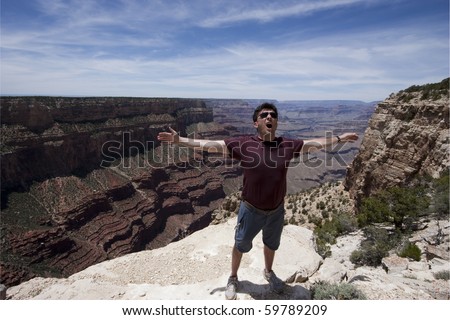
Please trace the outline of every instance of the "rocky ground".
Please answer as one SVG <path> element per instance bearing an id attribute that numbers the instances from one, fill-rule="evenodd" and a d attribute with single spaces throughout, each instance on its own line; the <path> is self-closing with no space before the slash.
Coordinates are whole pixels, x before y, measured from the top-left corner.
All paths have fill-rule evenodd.
<path id="1" fill-rule="evenodd" d="M 235 217 L 231 217 L 225 222 L 210 226 L 166 247 L 152 250 L 143 251 L 100 263 L 64 279 L 48 278 L 35 278 L 7 290 L 7 299 L 200 299 L 224 299 L 225 285 L 229 274 L 230 256 Z M 332 283 L 351 283 L 369 299 L 450 299 L 449 281 L 435 279 L 434 274 L 440 271 L 450 271 L 448 251 L 441 251 L 447 258 L 434 256 L 424 246 L 424 254 L 420 262 L 413 262 L 405 258 L 400 258 L 393 253 L 383 261 L 383 267 L 355 267 L 349 260 L 350 253 L 357 248 L 362 238 L 361 232 L 357 232 L 339 238 L 336 244 L 332 246 L 332 256 L 323 260 L 315 251 L 312 231 L 304 227 L 286 224 L 282 239 L 282 244 L 277 254 L 274 269 L 280 278 L 287 281 L 285 292 L 280 295 L 272 293 L 262 276 L 263 261 L 261 240 L 257 236 L 252 251 L 244 256 L 239 275 L 241 283 L 238 295 L 239 300 L 250 299 L 254 300 L 267 299 L 298 300 L 311 298 L 310 288 L 316 281 L 326 281 Z M 424 245 L 431 241 L 438 229 L 443 232 L 448 246 L 450 227 L 449 221 L 434 221 L 428 223 L 426 227 L 414 235 L 418 244 Z"/>

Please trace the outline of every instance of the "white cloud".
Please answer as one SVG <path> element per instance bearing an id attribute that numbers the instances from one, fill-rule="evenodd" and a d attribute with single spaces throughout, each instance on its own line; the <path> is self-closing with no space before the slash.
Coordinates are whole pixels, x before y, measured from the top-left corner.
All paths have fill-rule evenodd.
<path id="1" fill-rule="evenodd" d="M 204 1 L 179 1 L 176 6 L 166 1 L 149 1 L 143 6 L 141 1 L 119 1 L 42 1 L 42 11 L 54 18 L 45 26 L 31 30 L 8 27 L 2 34 L 2 94 L 91 95 L 208 97 L 296 99 L 354 99 L 371 100 L 382 99 L 392 92 L 410 85 L 443 80 L 443 68 L 448 67 L 448 42 L 442 41 L 441 34 L 446 32 L 431 24 L 384 30 L 381 20 L 379 29 L 341 31 L 338 37 L 333 33 L 304 38 L 301 31 L 283 34 L 276 45 L 266 40 L 240 38 L 208 49 L 194 43 L 187 47 L 177 47 L 181 42 L 173 42 L 189 25 L 218 26 L 250 20 L 263 22 L 363 2 L 359 0 L 323 1 L 269 1 L 212 1 L 206 5 Z M 233 4 L 239 9 L 233 11 Z"/>
<path id="2" fill-rule="evenodd" d="M 330 9 L 362 2 L 362 0 L 315 0 L 313 1 L 282 1 L 270 2 L 262 5 L 259 3 L 253 3 L 253 5 L 248 5 L 247 1 L 240 1 L 236 3 L 224 13 L 222 12 L 201 21 L 199 24 L 204 27 L 216 27 L 244 21 L 251 21 L 268 22 L 277 19 L 293 16 L 309 14 L 316 11 Z"/>

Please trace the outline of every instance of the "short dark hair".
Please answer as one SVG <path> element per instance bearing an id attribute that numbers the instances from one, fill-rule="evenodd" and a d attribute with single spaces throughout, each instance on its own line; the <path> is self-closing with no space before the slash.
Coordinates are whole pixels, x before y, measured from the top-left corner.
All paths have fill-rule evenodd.
<path id="1" fill-rule="evenodd" d="M 262 110 L 267 109 L 273 110 L 277 115 L 278 117 L 278 112 L 277 108 L 274 104 L 266 102 L 260 105 L 254 110 L 253 117 L 253 121 L 256 122 L 258 117 L 258 115 Z"/>

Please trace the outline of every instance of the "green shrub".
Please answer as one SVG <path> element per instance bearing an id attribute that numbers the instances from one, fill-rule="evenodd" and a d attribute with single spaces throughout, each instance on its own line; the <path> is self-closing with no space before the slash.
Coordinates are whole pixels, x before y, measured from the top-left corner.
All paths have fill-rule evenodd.
<path id="1" fill-rule="evenodd" d="M 316 238 L 315 240 L 316 244 L 316 250 L 319 255 L 324 259 L 331 256 L 331 246 L 324 239 L 320 238 Z"/>
<path id="2" fill-rule="evenodd" d="M 357 266 L 367 265 L 368 266 L 373 266 L 375 267 L 381 265 L 381 262 L 384 257 L 388 256 L 389 251 L 397 245 L 400 239 L 400 234 L 396 233 L 390 235 L 387 230 L 371 226 L 364 229 L 366 239 L 362 241 L 360 249 L 353 251 L 350 256 L 350 261 Z"/>
<path id="3" fill-rule="evenodd" d="M 369 244 L 361 245 L 361 249 L 356 250 L 351 253 L 350 257 L 350 261 L 357 266 L 361 266 L 366 265 L 375 267 L 381 265 L 381 262 L 384 257 L 388 256 L 388 251 L 385 246 L 376 245 L 374 246 Z"/>
<path id="4" fill-rule="evenodd" d="M 450 212 L 449 203 L 450 205 L 449 196 L 449 174 L 448 172 L 440 178 L 433 181 L 432 189 L 434 190 L 432 199 L 432 203 L 434 207 L 434 210 L 437 215 L 441 217 L 448 217 L 448 213 Z"/>
<path id="5" fill-rule="evenodd" d="M 318 209 L 324 210 L 326 207 L 325 203 L 322 201 L 321 200 L 318 204 Z"/>
<path id="6" fill-rule="evenodd" d="M 343 212 L 342 211 L 337 214 L 333 214 L 333 223 L 336 227 L 339 235 L 346 234 L 357 230 L 358 228 L 357 221 L 354 215 L 350 214 L 351 213 Z"/>
<path id="7" fill-rule="evenodd" d="M 316 238 L 317 252 L 324 258 L 330 255 L 331 253 L 329 244 L 333 244 L 336 243 L 336 238 L 341 235 L 357 230 L 357 224 L 356 220 L 354 216 L 345 212 L 341 212 L 333 216 L 331 220 L 326 220 L 320 225 L 316 226 L 314 233 Z"/>
<path id="8" fill-rule="evenodd" d="M 419 247 L 415 244 L 411 243 L 408 242 L 402 249 L 399 254 L 400 257 L 405 257 L 410 258 L 416 261 L 420 261 L 421 257 L 421 251 Z"/>
<path id="9" fill-rule="evenodd" d="M 316 227 L 319 227 L 322 223 L 322 218 L 319 217 L 314 215 L 308 215 L 308 221 L 309 223 L 313 223 Z"/>
<path id="10" fill-rule="evenodd" d="M 438 280 L 450 280 L 450 271 L 448 270 L 442 270 L 444 271 L 440 271 L 433 274 L 434 278 Z"/>
<path id="11" fill-rule="evenodd" d="M 346 283 L 338 284 L 331 284 L 327 282 L 323 281 L 316 282 L 318 283 L 313 284 L 310 290 L 311 292 L 311 298 L 314 300 L 364 300 L 366 299 L 365 295 L 351 284 Z"/>
<path id="12" fill-rule="evenodd" d="M 360 227 L 364 227 L 370 224 L 374 223 L 378 223 L 385 222 L 389 214 L 389 208 L 386 203 L 381 200 L 378 196 L 374 196 L 363 199 L 361 205 L 360 212 L 357 217 L 358 224 Z"/>

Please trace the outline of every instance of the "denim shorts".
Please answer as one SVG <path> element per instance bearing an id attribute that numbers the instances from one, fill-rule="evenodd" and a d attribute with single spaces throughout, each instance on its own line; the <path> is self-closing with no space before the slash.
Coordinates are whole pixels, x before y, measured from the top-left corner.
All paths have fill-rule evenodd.
<path id="1" fill-rule="evenodd" d="M 244 201 L 242 201 L 240 206 L 235 233 L 235 246 L 242 254 L 250 251 L 252 247 L 252 241 L 262 229 L 262 237 L 264 245 L 272 250 L 276 250 L 279 248 L 281 236 L 284 224 L 284 204 L 282 204 L 276 209 L 269 212 L 257 209 Z"/>

